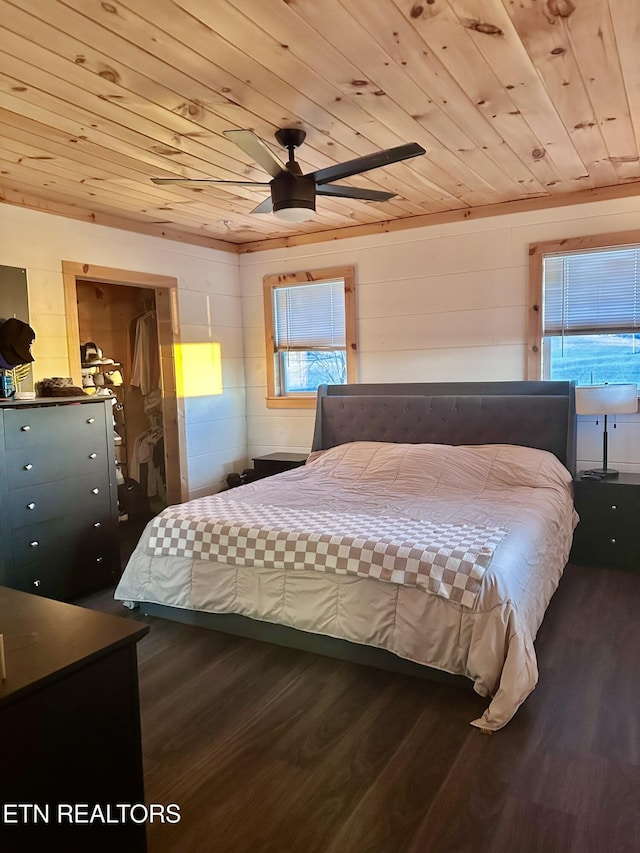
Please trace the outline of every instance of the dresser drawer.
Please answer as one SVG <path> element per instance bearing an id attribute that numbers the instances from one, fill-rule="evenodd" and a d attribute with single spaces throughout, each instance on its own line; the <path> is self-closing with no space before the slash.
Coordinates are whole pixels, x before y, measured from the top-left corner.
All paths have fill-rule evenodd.
<path id="1" fill-rule="evenodd" d="M 640 494 L 628 489 L 622 488 L 614 491 L 605 489 L 601 492 L 591 496 L 587 499 L 576 498 L 576 507 L 582 522 L 586 524 L 619 525 L 636 525 L 640 515 Z"/>
<path id="2" fill-rule="evenodd" d="M 12 537 L 13 565 L 17 568 L 25 565 L 57 560 L 62 553 L 69 562 L 80 555 L 99 562 L 101 556 L 104 560 L 112 551 L 114 538 L 117 534 L 111 519 L 102 517 L 97 512 L 95 520 L 81 519 L 75 513 L 68 516 L 56 518 L 33 525 L 15 528 Z"/>
<path id="3" fill-rule="evenodd" d="M 4 414 L 5 432 L 5 449 L 10 450 L 44 445 L 52 451 L 63 448 L 66 456 L 78 441 L 83 441 L 85 437 L 95 437 L 96 444 L 104 442 L 105 432 L 105 410 L 103 404 L 69 404 L 52 407 L 28 408 L 7 410 Z"/>
<path id="4" fill-rule="evenodd" d="M 5 583 L 12 588 L 54 599 L 63 600 L 67 599 L 67 588 L 66 565 L 64 559 L 58 558 L 57 560 L 39 564 L 30 565 L 10 570 Z"/>
<path id="5" fill-rule="evenodd" d="M 110 486 L 108 477 L 103 470 L 95 474 L 12 490 L 8 496 L 8 504 L 10 523 L 13 528 L 31 525 L 57 517 L 74 514 L 78 523 L 82 517 L 89 520 L 95 517 L 108 516 L 110 512 Z"/>
<path id="6" fill-rule="evenodd" d="M 39 560 L 18 565 L 14 564 L 9 570 L 4 581 L 8 586 L 47 597 L 70 601 L 115 584 L 120 576 L 119 552 L 117 538 L 107 536 L 91 541 L 91 537 L 70 543 L 70 548 L 60 547 L 51 554 L 41 554 Z"/>
<path id="7" fill-rule="evenodd" d="M 12 490 L 42 483 L 71 478 L 94 472 L 103 472 L 108 464 L 107 452 L 105 447 L 104 438 L 96 434 L 84 436 L 81 440 L 74 440 L 72 452 L 63 455 L 54 449 L 50 452 L 34 445 L 6 452 L 6 473 L 9 490 Z"/>
<path id="8" fill-rule="evenodd" d="M 110 586 L 115 586 L 121 575 L 119 557 L 116 541 L 116 550 L 106 548 L 97 553 L 79 553 L 68 568 L 66 573 L 65 596 L 70 600 L 74 600 Z"/>
<path id="9" fill-rule="evenodd" d="M 584 562 L 606 566 L 621 566 L 633 569 L 640 569 L 640 539 L 636 531 L 623 525 L 606 526 L 602 524 L 586 524 L 582 521 L 575 530 L 571 559 L 578 562 Z"/>
<path id="10" fill-rule="evenodd" d="M 48 561 L 12 569 L 7 576 L 6 584 L 10 587 L 57 600 L 72 601 L 115 584 L 119 577 L 119 571 L 113 562 L 109 563 L 105 560 L 100 563 L 88 561 L 83 562 L 77 561 L 72 562 L 59 558 L 54 561 Z"/>

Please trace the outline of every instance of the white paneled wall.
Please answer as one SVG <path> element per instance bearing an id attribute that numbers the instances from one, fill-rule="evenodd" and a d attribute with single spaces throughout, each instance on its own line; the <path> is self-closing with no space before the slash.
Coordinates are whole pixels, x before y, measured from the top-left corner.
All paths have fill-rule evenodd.
<path id="1" fill-rule="evenodd" d="M 242 470 L 250 457 L 279 450 L 307 451 L 311 444 L 314 416 L 312 410 L 267 410 L 262 283 L 265 274 L 346 265 L 356 266 L 359 362 L 359 379 L 364 382 L 517 379 L 525 377 L 528 253 L 530 242 L 635 229 L 640 223 L 640 202 L 636 198 L 475 220 L 238 256 L 0 204 L 0 264 L 27 268 L 31 322 L 38 336 L 33 348 L 36 378 L 68 374 L 66 329 L 61 270 L 61 259 L 177 277 L 181 332 L 184 343 L 217 342 L 221 348 L 223 393 L 184 400 L 190 496 L 204 495 L 220 488 L 228 472 Z M 640 473 L 640 416 L 625 415 L 610 429 L 609 456 L 611 466 Z M 601 428 L 590 415 L 579 420 L 578 451 L 583 467 L 601 463 Z"/>
<path id="2" fill-rule="evenodd" d="M 37 335 L 33 347 L 35 379 L 69 375 L 61 263 L 63 259 L 116 268 L 177 277 L 182 341 L 186 343 L 216 342 L 220 344 L 222 363 L 222 393 L 211 396 L 186 398 L 185 403 L 185 430 L 187 438 L 187 464 L 190 495 L 194 497 L 219 490 L 229 472 L 242 469 L 246 463 L 246 412 L 242 319 L 237 257 L 232 254 L 67 219 L 0 203 L 0 263 L 27 269 L 30 321 Z"/>
<path id="3" fill-rule="evenodd" d="M 640 224 L 640 200 L 625 199 L 549 210 L 487 218 L 399 232 L 240 255 L 249 455 L 285 450 L 308 451 L 312 439 L 314 414 L 307 410 L 268 410 L 265 405 L 265 356 L 262 287 L 263 275 L 352 264 L 356 266 L 359 380 L 365 382 L 487 380 L 524 379 L 526 362 L 528 247 L 531 242 L 636 229 Z M 618 428 L 610 430 L 609 447 L 610 464 L 623 470 L 640 471 L 640 415 L 617 418 Z M 578 455 L 582 468 L 602 463 L 602 422 L 596 426 L 594 417 L 580 417 L 578 428 Z"/>

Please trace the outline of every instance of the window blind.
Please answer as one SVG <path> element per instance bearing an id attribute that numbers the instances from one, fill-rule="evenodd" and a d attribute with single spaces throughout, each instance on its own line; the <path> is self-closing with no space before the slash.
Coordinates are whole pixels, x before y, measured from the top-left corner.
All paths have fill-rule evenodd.
<path id="1" fill-rule="evenodd" d="M 291 350 L 342 349 L 346 348 L 346 335 L 344 281 L 339 280 L 287 287 L 274 288 L 274 331 L 276 351 Z"/>
<path id="2" fill-rule="evenodd" d="M 640 247 L 626 247 L 607 250 L 601 250 L 570 254 L 546 256 L 543 260 L 543 290 L 544 294 L 543 335 L 571 334 L 589 334 L 621 332 L 630 332 L 640 328 L 640 307 L 638 303 Z"/>

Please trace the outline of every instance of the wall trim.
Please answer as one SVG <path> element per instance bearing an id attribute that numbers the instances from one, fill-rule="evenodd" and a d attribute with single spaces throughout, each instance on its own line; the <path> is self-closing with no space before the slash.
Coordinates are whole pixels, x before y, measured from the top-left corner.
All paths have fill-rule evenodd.
<path id="1" fill-rule="evenodd" d="M 246 254 L 282 248 L 288 248 L 357 237 L 396 232 L 409 229 L 474 220 L 505 215 L 632 197 L 640 196 L 640 182 L 633 182 L 620 186 L 602 187 L 549 197 L 538 197 L 441 212 L 329 230 L 308 234 L 262 240 L 238 244 L 238 254 Z"/>
<path id="2" fill-rule="evenodd" d="M 238 245 L 203 234 L 202 235 L 183 230 L 178 227 L 170 228 L 160 224 L 133 220 L 123 216 L 106 213 L 102 211 L 83 207 L 76 204 L 67 204 L 22 193 L 4 188 L 0 188 L 0 203 L 8 204 L 94 224 L 147 235 L 221 251 L 238 254 Z"/>
<path id="3" fill-rule="evenodd" d="M 282 248 L 289 248 L 364 236 L 396 232 L 404 230 L 512 214 L 640 196 L 640 180 L 620 185 L 601 187 L 556 195 L 522 199 L 440 212 L 302 234 L 240 243 L 234 243 L 168 226 L 135 221 L 124 217 L 27 195 L 0 187 L 0 203 L 10 204 L 92 223 L 218 250 L 235 254 L 246 254 Z"/>

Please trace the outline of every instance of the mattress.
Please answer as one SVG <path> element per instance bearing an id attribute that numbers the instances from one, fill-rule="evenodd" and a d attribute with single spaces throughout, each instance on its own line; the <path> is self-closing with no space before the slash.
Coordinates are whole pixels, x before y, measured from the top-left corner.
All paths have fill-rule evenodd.
<path id="1" fill-rule="evenodd" d="M 149 523 L 129 561 L 114 596 L 130 604 L 146 602 L 214 613 L 232 613 L 381 648 L 418 663 L 472 679 L 475 691 L 491 700 L 484 714 L 471 724 L 492 732 L 503 727 L 534 688 L 538 677 L 534 640 L 567 561 L 577 517 L 573 507 L 571 474 L 549 452 L 510 445 L 456 446 L 354 442 L 312 454 L 305 466 L 207 499 L 200 499 L 166 510 Z M 452 530 L 449 553 L 456 554 L 455 530 L 488 531 L 473 596 L 452 596 L 446 584 L 418 584 L 392 571 L 375 576 L 358 570 L 358 560 L 319 566 L 314 552 L 304 558 L 278 554 L 276 558 L 252 560 L 244 551 L 193 546 L 193 534 L 180 536 L 171 548 L 158 532 L 172 525 L 196 525 L 212 534 L 204 540 L 214 543 L 222 525 L 241 522 L 243 510 L 256 531 L 264 511 L 282 534 L 309 537 L 309 524 L 315 512 L 325 525 L 330 517 L 341 533 L 337 519 L 384 520 L 388 538 L 388 520 L 397 520 L 397 529 L 417 535 L 427 554 L 435 531 Z"/>

